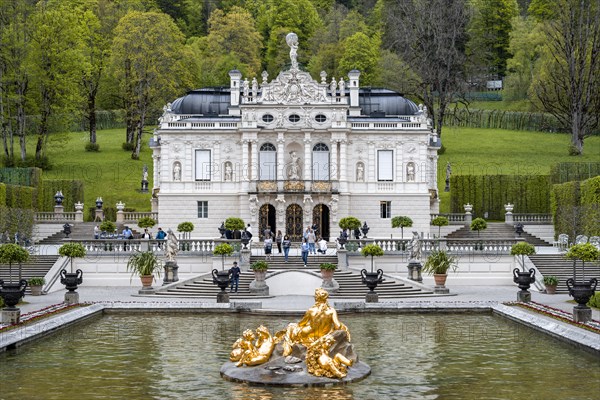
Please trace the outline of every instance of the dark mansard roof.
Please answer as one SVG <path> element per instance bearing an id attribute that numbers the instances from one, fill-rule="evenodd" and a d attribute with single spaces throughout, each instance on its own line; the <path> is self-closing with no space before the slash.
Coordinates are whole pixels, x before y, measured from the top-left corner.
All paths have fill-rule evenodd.
<path id="1" fill-rule="evenodd" d="M 186 95 L 175 100 L 170 107 L 174 114 L 182 114 L 210 116 L 224 115 L 228 114 L 228 108 L 230 105 L 230 89 L 226 87 L 219 87 L 215 88 L 206 88 L 190 91 Z M 389 89 L 377 88 L 361 88 L 359 91 L 359 105 L 362 109 L 362 114 L 366 116 L 380 117 L 402 115 L 413 115 L 418 112 L 418 108 L 414 102 Z M 345 95 L 349 96 L 349 91 L 347 90 Z"/>

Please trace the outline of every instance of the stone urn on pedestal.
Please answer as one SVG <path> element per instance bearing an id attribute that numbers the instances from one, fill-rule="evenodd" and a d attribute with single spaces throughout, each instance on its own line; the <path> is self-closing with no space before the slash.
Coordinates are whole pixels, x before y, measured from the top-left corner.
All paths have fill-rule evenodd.
<path id="1" fill-rule="evenodd" d="M 85 257 L 86 251 L 82 244 L 78 243 L 66 243 L 59 248 L 59 255 L 69 258 L 70 264 L 70 273 L 65 268 L 61 272 L 61 283 L 64 284 L 67 291 L 65 294 L 65 303 L 74 304 L 79 302 L 79 293 L 76 292 L 78 285 L 82 284 L 82 277 L 83 273 L 79 268 L 73 273 L 73 258 L 81 258 Z"/>
<path id="2" fill-rule="evenodd" d="M 373 257 L 383 256 L 384 252 L 378 245 L 374 244 L 370 244 L 363 247 L 361 253 L 364 257 L 371 256 L 371 271 L 369 272 L 365 269 L 361 270 L 362 282 L 369 288 L 369 292 L 366 295 L 365 302 L 378 302 L 378 294 L 374 291 L 378 284 L 382 282 L 383 270 L 379 269 L 374 273 Z"/>
<path id="3" fill-rule="evenodd" d="M 572 245 L 564 257 L 573 261 L 573 278 L 569 278 L 566 283 L 569 291 L 569 295 L 579 304 L 573 308 L 573 320 L 576 322 L 589 322 L 592 318 L 592 313 L 591 309 L 587 304 L 590 299 L 594 294 L 598 283 L 596 278 L 586 280 L 585 273 L 585 262 L 595 261 L 600 258 L 600 250 L 590 243 Z M 582 260 L 582 272 L 581 279 L 577 277 L 577 260 Z"/>
<path id="4" fill-rule="evenodd" d="M 22 247 L 17 244 L 11 243 L 7 243 L 0 246 L 0 263 L 9 265 L 9 282 L 0 281 L 0 297 L 2 297 L 6 306 L 2 311 L 2 322 L 8 324 L 17 324 L 20 320 L 20 309 L 16 307 L 20 300 L 24 296 L 27 285 L 27 281 L 22 278 L 21 263 L 29 260 L 29 253 Z M 17 282 L 13 282 L 12 275 L 12 263 L 19 263 L 19 277 Z"/>
<path id="5" fill-rule="evenodd" d="M 232 255 L 234 250 L 232 245 L 228 243 L 222 243 L 214 247 L 213 254 L 216 255 L 220 255 L 222 259 L 222 270 L 212 269 L 213 283 L 217 285 L 221 290 L 217 295 L 217 303 L 229 303 L 229 295 L 225 290 L 230 283 L 230 274 L 229 270 L 225 270 L 225 257 Z"/>
<path id="6" fill-rule="evenodd" d="M 251 264 L 250 269 L 253 270 L 255 278 L 250 284 L 250 292 L 265 296 L 269 296 L 269 288 L 266 282 L 266 276 L 268 268 L 268 262 L 260 260 L 255 262 Z"/>
<path id="7" fill-rule="evenodd" d="M 521 271 L 518 267 L 513 270 L 513 281 L 519 285 L 517 286 L 521 289 L 517 295 L 517 301 L 524 302 L 531 302 L 531 294 L 529 291 L 530 285 L 535 282 L 535 270 L 532 268 L 526 271 L 525 264 L 525 256 L 527 256 L 535 254 L 535 250 L 534 246 L 526 242 L 519 242 L 512 246 L 511 251 L 511 255 L 516 256 L 520 256 Z"/>

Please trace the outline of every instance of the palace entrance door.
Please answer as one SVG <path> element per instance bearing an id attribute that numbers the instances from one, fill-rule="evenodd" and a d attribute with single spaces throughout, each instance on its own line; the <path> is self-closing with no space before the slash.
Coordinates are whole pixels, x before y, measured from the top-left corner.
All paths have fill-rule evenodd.
<path id="1" fill-rule="evenodd" d="M 327 241 L 329 241 L 330 235 L 330 216 L 329 207 L 323 204 L 319 204 L 314 207 L 313 212 L 313 226 L 316 225 L 317 229 L 316 236 L 321 236 Z"/>
<path id="2" fill-rule="evenodd" d="M 275 235 L 277 231 L 276 228 L 276 211 L 274 206 L 270 204 L 263 204 L 260 208 L 259 229 L 258 233 L 260 240 L 264 240 L 264 232 L 269 226 L 271 230 Z"/>
<path id="3" fill-rule="evenodd" d="M 289 237 L 291 241 L 301 241 L 303 232 L 303 218 L 302 207 L 297 204 L 292 204 L 287 207 L 286 214 L 286 233 Z"/>

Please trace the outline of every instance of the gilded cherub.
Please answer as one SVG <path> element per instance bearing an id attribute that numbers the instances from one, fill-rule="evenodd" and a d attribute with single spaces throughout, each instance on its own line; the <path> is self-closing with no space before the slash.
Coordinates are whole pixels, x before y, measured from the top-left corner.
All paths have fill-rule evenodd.
<path id="1" fill-rule="evenodd" d="M 331 358 L 330 350 L 335 341 L 332 335 L 326 335 L 307 347 L 306 362 L 308 372 L 315 376 L 323 376 L 331 378 L 344 378 L 347 374 L 347 367 L 352 366 L 353 362 L 342 355 L 343 354 L 337 353 Z"/>
<path id="2" fill-rule="evenodd" d="M 245 352 L 251 350 L 255 347 L 253 343 L 255 336 L 253 331 L 249 329 L 245 329 L 241 337 L 232 345 L 232 350 L 230 354 L 230 361 L 235 362 L 240 361 Z"/>
<path id="3" fill-rule="evenodd" d="M 239 366 L 243 365 L 252 366 L 263 364 L 269 360 L 275 347 L 275 343 L 268 330 L 265 326 L 261 325 L 256 329 L 256 341 L 252 347 L 244 352 L 236 365 Z"/>

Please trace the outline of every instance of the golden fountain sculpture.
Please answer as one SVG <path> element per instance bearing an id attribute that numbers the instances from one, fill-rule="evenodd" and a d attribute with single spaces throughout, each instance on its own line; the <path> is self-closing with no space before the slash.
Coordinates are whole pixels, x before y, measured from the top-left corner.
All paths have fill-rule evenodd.
<path id="1" fill-rule="evenodd" d="M 256 330 L 256 334 L 248 329 L 244 331 L 242 337 L 236 341 L 230 354 L 230 361 L 235 362 L 237 367 L 260 365 L 269 362 L 273 356 L 285 357 L 287 363 L 291 356 L 296 362 L 305 361 L 308 373 L 315 376 L 341 379 L 347 376 L 347 368 L 353 365 L 357 358 L 350 343 L 350 333 L 345 325 L 339 321 L 336 310 L 327 303 L 328 292 L 321 288 L 315 290 L 315 304 L 306 311 L 302 319 L 297 323 L 290 323 L 286 329 L 278 332 L 272 337 L 267 328 L 261 325 Z"/>

